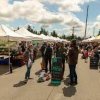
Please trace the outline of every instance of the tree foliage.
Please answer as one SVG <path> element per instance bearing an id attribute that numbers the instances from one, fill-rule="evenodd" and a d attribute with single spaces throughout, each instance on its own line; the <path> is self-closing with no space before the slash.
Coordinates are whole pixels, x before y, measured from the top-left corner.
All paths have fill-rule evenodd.
<path id="1" fill-rule="evenodd" d="M 48 31 L 47 31 L 43 28 L 41 26 L 40 34 L 48 35 Z"/>
<path id="2" fill-rule="evenodd" d="M 99 28 L 98 37 L 100 34 L 100 30 Z"/>
<path id="3" fill-rule="evenodd" d="M 61 39 L 65 39 L 71 41 L 73 39 L 82 40 L 82 38 L 73 34 L 68 36 L 67 36 L 64 34 L 61 35 L 63 36 L 59 36 L 57 32 L 54 30 L 51 32 L 51 36 L 56 37 L 60 37 Z M 35 30 L 29 25 L 28 24 L 27 30 L 34 34 L 39 34 L 40 35 L 41 34 L 48 35 L 49 33 L 45 28 L 41 27 L 41 30 L 38 32 Z M 99 36 L 100 34 L 100 30 L 98 34 Z"/>
<path id="4" fill-rule="evenodd" d="M 35 30 L 29 25 L 28 24 L 27 30 L 34 34 L 38 34 L 39 33 Z"/>
<path id="5" fill-rule="evenodd" d="M 52 32 L 51 31 L 51 36 L 56 37 L 58 37 L 58 35 L 55 30 Z"/>
<path id="6" fill-rule="evenodd" d="M 80 40 L 78 41 L 82 40 L 82 38 L 73 34 L 68 36 L 67 36 L 64 34 L 59 38 L 64 39 L 71 41 L 73 39 Z"/>

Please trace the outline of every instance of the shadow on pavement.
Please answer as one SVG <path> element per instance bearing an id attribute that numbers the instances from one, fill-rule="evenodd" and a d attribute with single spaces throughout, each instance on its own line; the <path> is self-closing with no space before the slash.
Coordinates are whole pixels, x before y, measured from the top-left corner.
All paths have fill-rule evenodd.
<path id="1" fill-rule="evenodd" d="M 63 93 L 65 97 L 73 97 L 71 96 L 75 95 L 76 91 L 76 87 L 72 86 L 66 87 L 68 88 L 64 87 L 63 89 Z"/>
<path id="2" fill-rule="evenodd" d="M 25 81 L 21 81 L 18 83 L 13 85 L 13 87 L 19 87 L 23 86 L 27 84 L 27 80 L 25 83 Z"/>
<path id="3" fill-rule="evenodd" d="M 0 75 L 6 74 L 4 75 L 12 74 L 10 73 L 9 72 L 9 66 L 7 65 L 0 65 Z M 21 68 L 17 66 L 13 66 L 13 70 L 18 69 L 16 68 Z"/>
<path id="4" fill-rule="evenodd" d="M 9 68 L 8 65 L 0 65 L 0 75 L 4 74 L 8 72 L 9 72 Z"/>
<path id="5" fill-rule="evenodd" d="M 61 86 L 59 85 L 55 85 L 51 83 L 49 83 L 48 86 L 55 87 Z"/>
<path id="6" fill-rule="evenodd" d="M 68 81 L 69 83 L 69 78 L 67 77 L 64 81 L 63 79 L 64 84 L 68 86 L 69 86 Z"/>
<path id="7" fill-rule="evenodd" d="M 98 70 L 98 67 L 90 67 L 90 70 Z"/>
<path id="8" fill-rule="evenodd" d="M 42 70 L 40 70 L 36 72 L 35 75 L 39 75 L 41 71 Z"/>

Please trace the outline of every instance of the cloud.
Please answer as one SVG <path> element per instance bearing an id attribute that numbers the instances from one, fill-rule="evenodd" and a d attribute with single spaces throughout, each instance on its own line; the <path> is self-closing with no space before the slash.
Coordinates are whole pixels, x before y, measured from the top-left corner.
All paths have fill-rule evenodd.
<path id="1" fill-rule="evenodd" d="M 24 2 L 16 1 L 16 0 L 12 3 L 14 4 L 10 4 L 9 5 L 8 0 L 1 0 L 0 3 L 0 9 L 3 9 L 0 12 L 0 20 L 8 21 L 12 21 L 12 20 L 20 18 L 29 20 L 30 21 L 36 22 L 37 23 L 48 24 L 61 23 L 68 24 L 72 23 L 77 24 L 82 24 L 77 17 L 70 13 L 65 14 L 60 12 L 56 13 L 48 11 L 47 9 L 42 2 L 47 1 L 45 0 L 20 0 Z M 59 0 L 50 0 L 56 3 L 60 4 L 62 2 Z M 61 0 L 63 1 L 62 3 L 66 0 Z"/>
<path id="2" fill-rule="evenodd" d="M 20 18 L 30 20 L 34 22 L 49 24 L 53 23 L 57 23 L 62 21 L 62 19 L 60 19 L 58 15 L 54 13 L 47 10 L 46 9 L 46 8 L 42 3 L 37 0 L 23 0 L 23 2 L 18 1 L 14 1 L 12 5 L 8 3 L 8 0 L 3 1 L 5 0 L 1 1 L 0 2 L 0 9 L 2 9 L 0 12 L 0 20 L 9 21 Z"/>
<path id="3" fill-rule="evenodd" d="M 49 12 L 44 12 L 44 13 L 40 19 L 37 21 L 40 23 L 50 24 L 57 23 L 61 23 L 63 20 L 63 18 L 58 15 L 60 14 L 57 14 Z"/>
<path id="4" fill-rule="evenodd" d="M 67 13 L 62 12 L 58 12 L 56 13 L 48 11 L 46 7 L 44 6 L 43 2 L 45 2 L 45 0 L 22 0 L 23 2 L 18 1 L 14 1 L 13 4 L 9 4 L 8 1 L 9 0 L 1 0 L 0 3 L 0 9 L 2 9 L 2 11 L 0 11 L 0 20 L 8 21 L 12 21 L 19 18 L 26 19 L 32 22 L 34 22 L 42 24 L 44 28 L 45 27 L 47 28 L 51 25 L 57 23 L 59 23 L 67 27 L 64 29 L 61 28 L 61 31 L 59 28 L 60 33 L 64 31 L 65 32 L 69 34 L 73 33 L 72 32 L 71 29 L 74 25 L 74 27 L 79 27 L 75 29 L 83 30 L 84 32 L 84 27 L 84 23 L 78 19 L 75 15 L 68 11 Z M 55 2 L 55 3 L 61 5 L 65 3 L 63 2 L 60 4 L 60 2 L 65 0 L 50 0 L 51 1 Z M 78 32 L 77 30 L 77 34 L 79 34 L 80 36 L 80 32 L 81 32 L 81 36 L 82 35 L 82 31 L 81 31 Z M 71 7 L 70 4 L 69 7 Z M 66 1 L 65 4 L 67 3 Z M 76 4 L 75 6 L 77 6 Z M 83 31 L 83 35 L 84 33 Z M 66 8 L 66 5 L 65 6 Z"/>
<path id="5" fill-rule="evenodd" d="M 59 5 L 59 11 L 64 12 L 70 11 L 73 12 L 78 12 L 82 11 L 81 7 L 79 6 L 82 5 L 85 3 L 91 2 L 95 0 L 50 0 L 48 1 L 52 4 L 56 4 Z M 46 0 L 46 1 L 47 1 L 48 0 Z"/>
<path id="6" fill-rule="evenodd" d="M 71 5 L 73 6 L 67 5 L 67 9 L 66 6 L 61 6 L 59 9 L 60 12 L 66 12 L 70 11 L 75 12 L 79 12 L 83 10 L 77 5 Z"/>
<path id="7" fill-rule="evenodd" d="M 96 29 L 100 29 L 100 15 L 98 15 L 95 22 L 93 23 L 92 27 L 96 27 Z"/>
<path id="8" fill-rule="evenodd" d="M 100 15 L 97 16 L 97 21 L 100 21 Z"/>
<path id="9" fill-rule="evenodd" d="M 71 27 L 77 27 L 81 28 L 79 27 L 84 27 L 84 22 L 80 21 L 75 15 L 69 12 L 70 13 L 64 14 L 66 13 L 61 13 L 60 17 L 61 15 L 64 20 L 63 23 L 64 24 Z"/>
<path id="10" fill-rule="evenodd" d="M 45 28 L 49 28 L 50 26 L 50 24 L 43 24 L 42 27 Z"/>

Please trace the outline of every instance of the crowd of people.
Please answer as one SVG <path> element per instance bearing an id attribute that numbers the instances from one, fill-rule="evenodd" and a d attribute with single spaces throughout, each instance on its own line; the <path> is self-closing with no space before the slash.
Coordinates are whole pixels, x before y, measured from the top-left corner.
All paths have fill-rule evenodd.
<path id="1" fill-rule="evenodd" d="M 81 49 L 82 57 L 82 59 L 85 59 L 85 63 L 87 63 L 88 57 L 92 58 L 95 57 L 98 61 L 99 63 L 100 56 L 99 58 L 100 50 L 100 45 L 97 43 L 86 43 L 88 44 L 84 43 L 86 44 L 81 44 L 79 45 Z"/>
<path id="2" fill-rule="evenodd" d="M 77 43 L 76 40 L 72 40 L 70 44 L 65 44 L 60 42 L 56 43 L 48 43 L 44 42 L 41 47 L 39 47 L 36 49 L 33 44 L 28 44 L 26 48 L 24 45 L 20 44 L 19 45 L 19 49 L 18 47 L 19 52 L 23 52 L 24 61 L 26 65 L 27 70 L 25 74 L 25 81 L 26 83 L 29 78 L 30 80 L 30 74 L 32 66 L 32 63 L 33 65 L 35 58 L 36 60 L 36 56 L 38 52 L 41 52 L 42 61 L 41 62 L 41 70 L 42 74 L 39 76 L 43 76 L 44 74 L 51 75 L 52 71 L 51 68 L 52 70 L 52 58 L 55 57 L 60 57 L 61 59 L 62 67 L 61 65 L 62 69 L 62 81 L 64 77 L 65 67 L 66 64 L 64 63 L 68 63 L 69 69 L 69 77 L 70 81 L 68 83 L 71 85 L 76 84 L 78 83 L 77 79 L 78 79 L 77 77 L 76 68 L 78 61 L 78 57 L 79 53 L 82 54 L 82 59 L 85 59 L 85 63 L 87 63 L 88 59 L 88 57 L 96 57 L 98 61 L 98 64 L 100 59 L 99 53 L 100 55 L 100 48 L 99 44 L 85 43 Z M 49 77 L 48 79 L 50 79 Z M 51 77 L 52 79 L 52 76 Z"/>
<path id="3" fill-rule="evenodd" d="M 69 44 L 57 43 L 53 45 L 50 47 L 50 44 L 46 44 L 46 43 L 43 44 L 40 50 L 41 50 L 42 56 L 42 63 L 46 63 L 44 64 L 44 68 L 43 71 L 44 69 L 47 74 L 48 70 L 51 74 L 51 62 L 52 56 L 56 57 L 60 57 L 62 59 L 61 64 L 62 62 L 62 70 L 63 68 L 62 73 L 62 80 L 64 75 L 65 69 L 65 64 L 67 61 L 69 65 L 70 75 L 70 80 L 69 84 L 77 84 L 77 78 L 76 69 L 75 71 L 78 58 L 78 55 L 79 53 L 77 45 L 75 40 L 73 40 L 69 46 Z M 49 64 L 49 71 L 48 68 L 48 62 Z"/>

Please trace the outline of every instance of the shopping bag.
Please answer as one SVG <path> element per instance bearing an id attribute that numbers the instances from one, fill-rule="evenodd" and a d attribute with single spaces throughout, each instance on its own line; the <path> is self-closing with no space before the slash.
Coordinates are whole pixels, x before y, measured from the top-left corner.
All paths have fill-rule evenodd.
<path id="1" fill-rule="evenodd" d="M 45 69 L 45 60 L 43 58 L 41 64 L 41 69 Z"/>
<path id="2" fill-rule="evenodd" d="M 28 67 L 31 67 L 32 66 L 32 62 L 30 58 L 29 57 L 28 63 Z"/>

